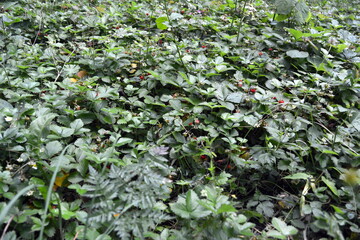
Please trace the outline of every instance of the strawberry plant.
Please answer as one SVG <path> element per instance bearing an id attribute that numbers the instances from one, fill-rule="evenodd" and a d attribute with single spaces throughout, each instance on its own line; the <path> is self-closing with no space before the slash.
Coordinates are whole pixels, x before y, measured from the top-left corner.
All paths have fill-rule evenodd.
<path id="1" fill-rule="evenodd" d="M 263 0 L 145 1 L 36 1 L 9 1 L 0 4 L 0 239 L 289 239 L 359 239 L 360 193 L 360 112 L 360 53 L 358 5 L 344 1 Z"/>

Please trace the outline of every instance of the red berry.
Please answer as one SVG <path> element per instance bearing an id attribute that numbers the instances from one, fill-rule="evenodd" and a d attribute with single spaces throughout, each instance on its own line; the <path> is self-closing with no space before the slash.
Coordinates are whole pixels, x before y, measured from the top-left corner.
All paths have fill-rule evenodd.
<path id="1" fill-rule="evenodd" d="M 186 12 L 183 10 L 182 9 L 181 14 L 184 14 Z"/>
<path id="2" fill-rule="evenodd" d="M 200 158 L 202 159 L 206 159 L 208 157 L 205 155 L 201 155 Z"/>
<path id="3" fill-rule="evenodd" d="M 185 51 L 188 53 L 191 51 L 188 49 Z"/>
<path id="4" fill-rule="evenodd" d="M 258 55 L 261 56 L 264 54 L 261 52 L 259 52 Z"/>
<path id="5" fill-rule="evenodd" d="M 279 100 L 278 103 L 284 103 L 284 100 Z"/>
<path id="6" fill-rule="evenodd" d="M 194 120 L 195 124 L 200 124 L 200 120 L 198 119 L 196 119 Z"/>
<path id="7" fill-rule="evenodd" d="M 147 73 L 148 76 L 152 74 L 151 73 Z"/>
<path id="8" fill-rule="evenodd" d="M 149 16 L 149 13 L 146 13 L 147 16 Z"/>
<path id="9" fill-rule="evenodd" d="M 187 125 L 192 126 L 194 124 L 191 122 Z"/>
<path id="10" fill-rule="evenodd" d="M 276 97 L 272 97 L 272 99 L 276 100 L 277 98 Z"/>
<path id="11" fill-rule="evenodd" d="M 118 29 L 121 27 L 117 26 L 114 28 Z"/>
<path id="12" fill-rule="evenodd" d="M 256 89 L 255 88 L 251 88 L 250 91 L 251 93 L 255 93 L 256 91 Z"/>
<path id="13" fill-rule="evenodd" d="M 207 47 L 204 45 L 200 46 L 205 49 Z"/>
<path id="14" fill-rule="evenodd" d="M 270 48 L 267 50 L 272 51 L 273 51 L 273 48 Z"/>
<path id="15" fill-rule="evenodd" d="M 144 79 L 144 76 L 142 75 L 138 77 L 142 80 Z"/>

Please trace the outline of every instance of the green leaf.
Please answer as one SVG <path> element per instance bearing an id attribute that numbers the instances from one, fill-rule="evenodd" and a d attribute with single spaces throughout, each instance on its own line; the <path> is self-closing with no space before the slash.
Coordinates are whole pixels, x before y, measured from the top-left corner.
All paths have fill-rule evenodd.
<path id="1" fill-rule="evenodd" d="M 35 135 L 41 138 L 44 130 L 57 115 L 58 114 L 50 113 L 49 113 L 42 116 L 40 116 L 36 119 L 30 124 L 29 131 L 33 133 Z"/>
<path id="2" fill-rule="evenodd" d="M 338 153 L 330 150 L 322 150 L 322 153 L 330 154 L 334 155 L 338 155 Z"/>
<path id="3" fill-rule="evenodd" d="M 275 228 L 284 235 L 286 236 L 298 234 L 296 233 L 298 232 L 296 228 L 292 226 L 288 226 L 285 222 L 278 218 L 274 217 L 272 220 L 272 223 Z"/>
<path id="4" fill-rule="evenodd" d="M 271 230 L 269 231 L 265 234 L 269 237 L 280 239 L 286 239 L 287 237 L 283 235 L 283 234 L 278 231 L 274 230 Z"/>
<path id="5" fill-rule="evenodd" d="M 331 181 L 327 179 L 323 176 L 322 175 L 321 179 L 333 193 L 337 196 L 339 196 L 339 194 L 334 182 Z"/>
<path id="6" fill-rule="evenodd" d="M 242 102 L 243 97 L 243 93 L 239 92 L 235 92 L 230 94 L 226 97 L 226 101 L 228 101 L 234 103 L 238 103 Z"/>
<path id="7" fill-rule="evenodd" d="M 118 147 L 125 145 L 132 142 L 133 140 L 134 139 L 123 137 L 121 138 L 119 138 L 116 143 L 115 146 Z"/>
<path id="8" fill-rule="evenodd" d="M 292 58 L 307 58 L 309 55 L 309 53 L 307 52 L 295 50 L 290 50 L 286 52 L 286 55 Z"/>
<path id="9" fill-rule="evenodd" d="M 61 151 L 63 148 L 62 144 L 58 141 L 54 141 L 47 143 L 45 149 L 45 153 L 48 158 L 50 158 Z"/>
<path id="10" fill-rule="evenodd" d="M 199 203 L 199 199 L 197 195 L 193 190 L 189 190 L 186 195 L 186 198 L 180 197 L 176 203 L 172 203 L 170 204 L 170 208 L 173 212 L 181 217 L 186 219 L 195 218 L 201 218 L 211 214 L 211 211 L 206 209 L 202 206 Z"/>
<path id="11" fill-rule="evenodd" d="M 301 0 L 295 5 L 294 14 L 296 22 L 300 23 L 301 24 L 309 21 L 311 17 L 311 12 L 309 8 L 304 0 Z"/>
<path id="12" fill-rule="evenodd" d="M 297 173 L 290 175 L 282 178 L 285 179 L 290 179 L 294 180 L 301 179 L 306 180 L 310 178 L 312 178 L 312 176 L 308 174 L 304 173 Z"/>
<path id="13" fill-rule="evenodd" d="M 303 32 L 300 31 L 295 29 L 287 28 L 289 29 L 287 29 L 290 34 L 294 36 L 295 40 L 299 40 L 304 36 Z"/>
<path id="14" fill-rule="evenodd" d="M 226 212 L 235 212 L 237 211 L 232 205 L 228 204 L 222 204 L 220 208 L 216 210 L 218 211 L 217 212 L 218 214 Z"/>
<path id="15" fill-rule="evenodd" d="M 295 7 L 296 1 L 292 0 L 277 0 L 275 1 L 276 13 L 279 14 L 286 15 L 291 13 L 294 7 Z"/>
<path id="16" fill-rule="evenodd" d="M 81 129 L 84 125 L 83 121 L 80 119 L 76 119 L 76 120 L 71 123 L 70 122 L 70 127 L 76 132 Z"/>
<path id="17" fill-rule="evenodd" d="M 158 29 L 163 30 L 167 29 L 169 27 L 163 23 L 165 22 L 168 22 L 168 18 L 166 17 L 158 17 L 156 20 L 156 24 Z"/>

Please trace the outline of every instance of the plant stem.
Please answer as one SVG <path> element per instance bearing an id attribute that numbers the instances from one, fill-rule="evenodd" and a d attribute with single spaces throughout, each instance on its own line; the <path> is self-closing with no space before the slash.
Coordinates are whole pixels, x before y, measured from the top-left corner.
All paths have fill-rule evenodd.
<path id="1" fill-rule="evenodd" d="M 164 8 L 169 24 L 171 29 L 170 33 L 172 34 L 173 39 L 172 39 L 176 47 L 177 53 L 179 55 L 180 61 L 185 70 L 185 74 L 186 74 L 188 78 L 188 70 L 182 59 L 183 57 L 183 55 L 182 55 L 179 47 L 175 38 L 175 33 L 173 32 L 174 27 L 171 20 L 170 21 L 170 16 L 168 12 L 168 7 L 167 2 L 168 1 L 164 0 Z"/>

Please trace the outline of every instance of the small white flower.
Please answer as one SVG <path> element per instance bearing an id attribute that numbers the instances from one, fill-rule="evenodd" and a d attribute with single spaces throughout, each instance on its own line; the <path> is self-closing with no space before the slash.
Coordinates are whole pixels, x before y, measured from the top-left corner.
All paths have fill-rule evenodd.
<path id="1" fill-rule="evenodd" d="M 10 171 L 14 169 L 14 165 L 10 165 L 10 164 L 6 166 L 6 170 Z"/>
<path id="2" fill-rule="evenodd" d="M 5 121 L 9 122 L 13 120 L 13 118 L 11 117 L 7 117 L 6 116 Z"/>
<path id="3" fill-rule="evenodd" d="M 34 191 L 32 190 L 29 191 L 25 194 L 28 196 L 32 196 L 34 193 Z"/>
<path id="4" fill-rule="evenodd" d="M 37 169 L 37 166 L 35 162 L 33 161 L 29 161 L 28 164 L 30 166 L 34 169 Z"/>
<path id="5" fill-rule="evenodd" d="M 25 160 L 23 158 L 19 157 L 17 160 L 17 162 L 24 162 Z"/>

